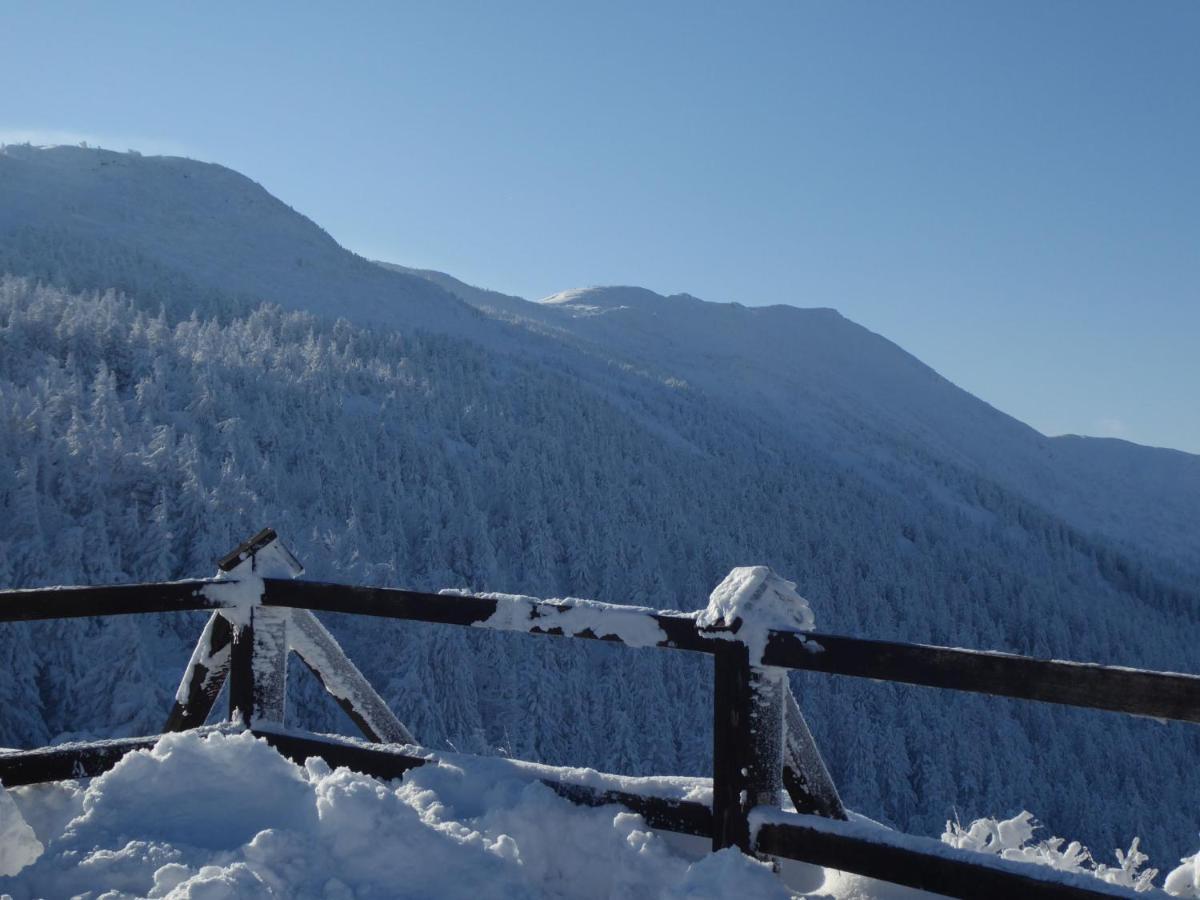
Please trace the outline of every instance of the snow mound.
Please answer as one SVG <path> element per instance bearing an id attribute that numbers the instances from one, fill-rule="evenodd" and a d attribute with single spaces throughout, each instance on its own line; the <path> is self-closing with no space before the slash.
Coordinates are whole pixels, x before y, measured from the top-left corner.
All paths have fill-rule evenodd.
<path id="1" fill-rule="evenodd" d="M 154 748 L 129 754 L 109 772 L 88 783 L 66 782 L 13 789 L 0 802 L 0 821 L 26 835 L 18 846 L 3 832 L 5 855 L 16 846 L 30 847 L 17 874 L 0 878 L 0 892 L 16 898 L 71 896 L 197 898 L 506 897 L 784 898 L 791 894 L 765 865 L 734 852 L 708 854 L 706 841 L 693 842 L 651 831 L 640 817 L 617 807 L 576 807 L 504 760 L 439 761 L 408 773 L 403 781 L 386 783 L 311 759 L 304 767 L 293 765 L 250 734 L 164 735 Z"/>
<path id="2" fill-rule="evenodd" d="M 809 603 L 796 592 L 796 583 L 785 580 L 767 566 L 735 567 L 710 594 L 708 606 L 696 616 L 700 627 L 734 629 L 737 638 L 749 647 L 751 662 L 761 661 L 770 631 L 811 631 L 815 626 L 815 617 Z"/>
<path id="3" fill-rule="evenodd" d="M 0 877 L 18 874 L 22 869 L 36 861 L 43 851 L 43 846 L 7 792 L 0 788 Z"/>
<path id="4" fill-rule="evenodd" d="M 1169 895 L 1190 898 L 1200 898 L 1200 853 L 1183 859 L 1180 865 L 1165 876 L 1164 889 Z"/>

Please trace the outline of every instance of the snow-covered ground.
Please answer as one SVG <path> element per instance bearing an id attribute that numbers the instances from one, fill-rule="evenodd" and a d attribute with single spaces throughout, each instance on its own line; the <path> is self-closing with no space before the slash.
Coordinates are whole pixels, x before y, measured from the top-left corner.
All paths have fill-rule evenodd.
<path id="1" fill-rule="evenodd" d="M 305 767 L 292 764 L 251 734 L 168 734 L 151 750 L 130 753 L 111 771 L 86 783 L 66 782 L 16 788 L 0 794 L 0 832 L 4 837 L 3 871 L 19 873 L 0 880 L 0 892 L 18 900 L 35 897 L 173 898 L 576 897 L 779 898 L 810 890 L 853 897 L 866 883 L 798 864 L 786 866 L 787 885 L 766 866 L 736 852 L 707 853 L 707 841 L 650 830 L 641 818 L 618 807 L 586 808 L 573 805 L 536 780 L 541 768 L 495 759 L 452 757 L 409 772 L 403 780 L 386 783 L 311 759 Z M 704 788 L 694 779 L 634 779 L 636 789 L 691 797 Z"/>
<path id="2" fill-rule="evenodd" d="M 594 808 L 572 805 L 538 779 L 547 776 L 591 786 L 708 802 L 708 782 L 686 777 L 629 778 L 499 759 L 447 754 L 388 783 L 313 759 L 298 767 L 246 731 L 165 734 L 153 748 L 129 753 L 110 772 L 85 782 L 70 781 L 0 790 L 0 899 L 33 898 L 223 900 L 238 898 L 608 898 L 779 898 L 808 896 L 842 900 L 910 900 L 933 896 L 855 875 L 783 860 L 779 872 L 732 849 L 711 854 L 708 840 L 650 829 L 640 816 L 617 806 Z M 1109 884 L 1147 891 L 1156 875 L 1134 845 L 1113 867 L 1094 864 L 1085 848 L 1056 839 L 1035 842 L 1031 815 L 1025 813 L 1008 821 L 979 820 L 966 829 L 951 825 L 942 841 L 957 848 L 1072 872 L 1090 872 Z M 1164 878 L 1165 887 L 1175 896 L 1200 897 L 1194 857 Z M 850 830 L 904 838 L 855 815 Z"/>

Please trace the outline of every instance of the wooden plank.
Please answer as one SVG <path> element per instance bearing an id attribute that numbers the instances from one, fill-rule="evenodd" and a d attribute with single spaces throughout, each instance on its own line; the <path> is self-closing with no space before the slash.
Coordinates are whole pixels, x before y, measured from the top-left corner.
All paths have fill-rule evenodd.
<path id="1" fill-rule="evenodd" d="M 197 644 L 178 691 L 164 728 L 164 732 L 177 732 L 204 725 L 225 681 L 230 666 L 230 646 L 232 642 L 232 630 L 227 620 L 217 612 L 210 617 Z"/>
<path id="2" fill-rule="evenodd" d="M 7 787 L 96 776 L 110 769 L 129 751 L 152 748 L 162 735 L 104 741 L 67 744 L 54 747 L 0 753 L 0 783 Z M 344 766 L 369 775 L 386 779 L 400 777 L 405 771 L 425 763 L 427 759 L 383 748 L 365 748 L 348 740 L 274 732 L 269 730 L 254 730 L 252 734 L 265 740 L 285 756 L 301 764 L 309 757 L 320 756 L 332 766 Z M 196 730 L 202 734 L 229 730 L 226 725 Z"/>
<path id="3" fill-rule="evenodd" d="M 784 738 L 783 783 L 797 812 L 814 814 L 833 819 L 846 820 L 847 814 L 836 787 L 791 689 L 788 685 L 784 697 L 785 732 Z"/>
<path id="4" fill-rule="evenodd" d="M 772 632 L 763 660 L 769 665 L 959 690 L 1194 722 L 1200 722 L 1200 676 L 1039 659 L 1010 654 L 881 641 L 815 633 L 807 635 Z"/>
<path id="5" fill-rule="evenodd" d="M 795 819 L 792 823 L 771 821 L 758 826 L 755 847 L 761 853 L 794 859 L 947 896 L 977 900 L 1080 900 L 1084 898 L 1133 896 L 1129 890 L 1108 885 L 1089 875 L 1066 873 L 1028 863 L 1011 862 L 992 855 L 955 850 L 931 838 L 917 838 L 897 833 L 895 843 L 867 838 L 852 824 L 811 817 L 774 814 L 772 819 Z M 1163 896 L 1160 891 L 1136 896 Z"/>
<path id="6" fill-rule="evenodd" d="M 1200 676 L 1038 659 L 1009 654 L 873 640 L 826 634 L 772 632 L 763 660 L 766 665 L 938 687 L 1102 709 L 1152 717 L 1200 722 Z M 477 625 L 493 617 L 497 602 L 488 598 L 444 595 L 389 589 L 267 579 L 263 604 L 362 614 L 464 626 Z M 652 617 L 667 637 L 656 646 L 715 654 L 724 642 L 697 631 L 693 615 L 656 613 Z M 554 610 L 567 614 L 571 604 L 540 601 L 537 608 L 546 611 L 546 625 L 512 627 L 532 634 L 563 635 L 562 629 L 554 624 Z M 569 636 L 619 642 L 615 635 L 583 631 Z"/>
<path id="7" fill-rule="evenodd" d="M 746 785 L 742 762 L 748 755 L 747 738 L 742 727 L 740 710 L 745 706 L 749 672 L 748 657 L 742 644 L 730 644 L 731 652 L 715 654 L 714 660 L 713 723 L 713 828 L 712 846 L 714 851 L 730 847 L 738 847 L 748 851 L 750 836 L 746 809 L 740 798 Z"/>
<path id="8" fill-rule="evenodd" d="M 379 743 L 401 743 L 416 744 L 415 738 L 392 712 L 384 700 L 346 655 L 336 640 L 309 610 L 293 609 L 288 611 L 291 617 L 289 645 L 292 649 L 368 740 Z"/>
<path id="9" fill-rule="evenodd" d="M 177 582 L 116 585 L 58 587 L 0 591 L 0 622 L 25 621 L 125 614 L 172 612 L 215 609 L 222 605 L 203 596 L 204 589 L 215 582 L 212 578 Z"/>

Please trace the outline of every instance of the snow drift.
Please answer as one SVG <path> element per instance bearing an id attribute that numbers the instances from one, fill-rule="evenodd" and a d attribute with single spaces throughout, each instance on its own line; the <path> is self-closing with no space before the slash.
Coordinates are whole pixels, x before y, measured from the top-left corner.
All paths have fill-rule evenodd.
<path id="1" fill-rule="evenodd" d="M 14 877 L 0 878 L 0 891 L 18 899 L 84 895 L 110 898 L 292 898 L 503 897 L 508 898 L 711 897 L 784 898 L 790 894 L 769 868 L 734 851 L 706 854 L 706 842 L 691 843 L 648 830 L 640 817 L 616 807 L 576 808 L 535 779 L 536 773 L 501 760 L 462 759 L 427 765 L 408 773 L 402 782 L 385 783 L 313 760 L 298 767 L 249 734 L 165 735 L 153 749 L 128 754 L 114 769 L 86 784 L 67 782 L 18 788 L 0 796 L 0 813 L 26 834 L 22 870 Z M 46 846 L 39 856 L 32 833 Z"/>

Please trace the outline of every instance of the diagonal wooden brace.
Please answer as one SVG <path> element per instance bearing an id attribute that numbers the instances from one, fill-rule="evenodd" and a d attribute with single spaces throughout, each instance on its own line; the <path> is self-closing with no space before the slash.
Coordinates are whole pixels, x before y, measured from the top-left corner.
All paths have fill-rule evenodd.
<path id="1" fill-rule="evenodd" d="M 218 613 L 212 613 L 199 639 L 177 691 L 175 700 L 164 727 L 165 732 L 176 732 L 204 725 L 226 679 L 230 665 L 232 629 L 228 621 Z"/>
<path id="2" fill-rule="evenodd" d="M 285 718 L 289 610 L 276 608 L 254 607 L 243 613 L 243 619 L 234 623 L 229 680 L 230 720 L 240 722 L 247 728 L 266 723 L 284 724 Z"/>
<path id="3" fill-rule="evenodd" d="M 804 718 L 790 686 L 785 683 L 784 702 L 783 784 L 797 812 L 813 814 L 833 819 L 847 820 L 847 814 L 839 794 Z"/>
<path id="4" fill-rule="evenodd" d="M 299 609 L 290 609 L 289 645 L 362 732 L 372 742 L 416 744 L 414 737 L 392 712 L 386 703 L 349 659 L 335 639 L 310 611 Z"/>

